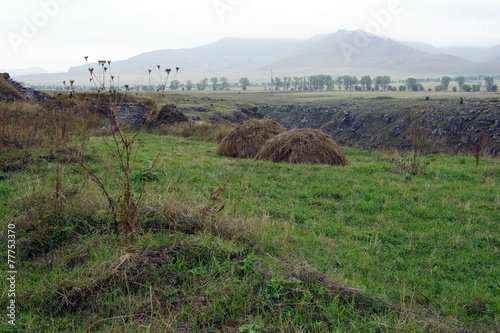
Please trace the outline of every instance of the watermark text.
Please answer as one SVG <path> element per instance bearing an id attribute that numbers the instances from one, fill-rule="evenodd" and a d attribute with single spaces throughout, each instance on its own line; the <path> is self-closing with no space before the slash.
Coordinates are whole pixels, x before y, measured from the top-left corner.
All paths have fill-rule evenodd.
<path id="1" fill-rule="evenodd" d="M 9 223 L 7 231 L 7 289 L 8 302 L 7 309 L 7 323 L 15 327 L 16 323 L 16 278 L 17 274 L 16 265 L 16 241 L 15 224 Z"/>
<path id="2" fill-rule="evenodd" d="M 52 18 L 54 18 L 59 12 L 62 6 L 67 4 L 70 0 L 39 0 L 38 4 L 40 8 L 32 15 L 27 17 L 25 16 L 21 18 L 22 25 L 19 32 L 8 32 L 7 37 L 11 45 L 15 52 L 19 52 L 21 47 L 37 36 L 41 30 L 47 26 Z"/>

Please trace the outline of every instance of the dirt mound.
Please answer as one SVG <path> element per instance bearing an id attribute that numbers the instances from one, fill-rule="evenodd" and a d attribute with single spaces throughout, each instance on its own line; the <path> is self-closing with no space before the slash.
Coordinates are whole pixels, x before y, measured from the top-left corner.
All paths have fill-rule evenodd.
<path id="1" fill-rule="evenodd" d="M 157 122 L 158 122 L 162 124 L 174 124 L 178 123 L 187 122 L 189 121 L 187 117 L 183 112 L 178 109 L 176 105 L 172 104 L 166 104 L 168 105 L 163 106 L 159 112 L 158 113 L 157 118 Z"/>
<path id="2" fill-rule="evenodd" d="M 252 119 L 246 121 L 231 131 L 223 140 L 219 146 L 216 153 L 222 156 L 237 158 L 253 158 L 264 144 L 271 138 L 278 134 L 286 131 L 283 127 L 276 122 L 268 119 Z"/>
<path id="3" fill-rule="evenodd" d="M 0 76 L 0 101 L 14 102 L 15 101 L 22 101 L 26 100 L 26 99 L 23 94 L 20 93 L 17 89 L 13 87 L 9 81 L 10 77 L 9 74 L 5 73 L 1 73 Z"/>
<path id="4" fill-rule="evenodd" d="M 284 162 L 297 164 L 301 163 L 310 164 L 320 164 L 341 165 L 343 166 L 350 165 L 342 149 L 326 134 L 318 130 L 308 129 L 297 129 L 289 132 L 282 133 L 270 139 L 254 157 L 258 160 L 265 160 L 275 162 Z"/>

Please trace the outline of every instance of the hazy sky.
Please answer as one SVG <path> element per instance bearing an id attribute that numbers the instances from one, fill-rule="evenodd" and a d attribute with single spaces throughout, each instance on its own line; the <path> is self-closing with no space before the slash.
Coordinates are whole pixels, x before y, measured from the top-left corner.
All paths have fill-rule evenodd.
<path id="1" fill-rule="evenodd" d="M 270 37 L 306 39 L 319 34 L 329 34 L 341 29 L 362 29 L 398 40 L 427 42 L 435 46 L 469 45 L 478 46 L 494 46 L 500 44 L 500 0 L 356 0 L 347 1 L 317 0 L 135 0 L 108 1 L 102 0 L 0 0 L 0 69 L 21 68 L 36 66 L 52 71 L 61 70 L 84 63 L 83 56 L 88 55 L 91 60 L 103 59 L 120 60 L 148 51 L 163 49 L 192 47 L 211 43 L 225 36 L 238 37 Z"/>

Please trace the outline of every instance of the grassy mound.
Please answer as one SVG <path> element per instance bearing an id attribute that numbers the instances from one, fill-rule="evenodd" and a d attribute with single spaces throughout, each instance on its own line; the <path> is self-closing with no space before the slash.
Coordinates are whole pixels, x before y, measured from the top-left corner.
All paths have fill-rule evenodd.
<path id="1" fill-rule="evenodd" d="M 343 166 L 350 165 L 342 149 L 326 134 L 318 130 L 306 129 L 298 129 L 288 132 L 282 133 L 269 140 L 255 156 L 256 160 L 265 160 L 275 162 L 284 162 L 296 164 L 320 164 L 341 165 Z"/>
<path id="2" fill-rule="evenodd" d="M 5 74 L 0 74 L 0 101 L 14 102 L 15 101 L 23 101 L 27 99 L 17 90 L 10 84 L 6 81 L 5 76 L 8 78 L 8 74 L 4 73 Z"/>

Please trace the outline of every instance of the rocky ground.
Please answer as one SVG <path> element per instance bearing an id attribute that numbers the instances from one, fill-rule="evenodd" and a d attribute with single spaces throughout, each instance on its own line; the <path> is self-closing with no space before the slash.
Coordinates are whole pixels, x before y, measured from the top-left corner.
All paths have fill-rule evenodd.
<path id="1" fill-rule="evenodd" d="M 46 96 L 44 95 L 39 91 L 35 90 L 32 88 L 28 88 L 23 86 L 19 83 L 13 80 L 8 73 L 0 73 L 0 76 L 9 84 L 23 96 L 30 101 L 35 102 L 42 102 L 46 101 Z"/>
<path id="2" fill-rule="evenodd" d="M 444 150 L 463 151 L 470 150 L 473 145 L 472 140 L 485 136 L 484 151 L 494 156 L 500 156 L 500 101 L 492 100 L 487 101 L 473 99 L 465 100 L 461 105 L 459 101 L 445 100 L 411 100 L 389 99 L 356 99 L 358 100 L 340 101 L 334 105 L 323 106 L 298 104 L 282 105 L 261 104 L 259 106 L 267 118 L 277 121 L 289 130 L 295 128 L 315 128 L 320 129 L 328 133 L 341 145 L 357 147 L 364 149 L 410 149 L 412 145 L 410 132 L 411 128 L 415 128 L 427 137 L 425 144 L 431 150 Z"/>

